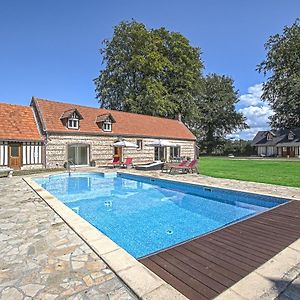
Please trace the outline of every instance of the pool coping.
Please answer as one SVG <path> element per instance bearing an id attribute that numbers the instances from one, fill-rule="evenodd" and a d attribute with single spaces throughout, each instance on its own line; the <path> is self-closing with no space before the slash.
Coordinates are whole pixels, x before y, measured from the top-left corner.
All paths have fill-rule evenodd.
<path id="1" fill-rule="evenodd" d="M 142 299 L 187 299 L 186 297 L 151 271 L 114 242 L 99 230 L 78 215 L 72 210 L 38 184 L 30 177 L 23 177 L 23 180 L 64 220 L 95 252 L 138 297 Z M 274 271 L 277 277 L 283 278 L 292 266 L 291 260 L 295 264 L 300 264 L 300 238 L 299 238 L 272 258 L 216 297 L 216 299 L 233 299 L 239 297 L 239 299 L 249 299 L 245 295 L 253 295 L 253 290 L 256 290 L 256 297 L 263 296 L 270 287 L 270 281 L 265 278 Z M 116 173 L 124 173 L 138 175 L 149 178 L 166 180 L 176 182 L 191 184 L 195 186 L 209 187 L 253 194 L 271 196 L 278 198 L 284 198 L 276 193 L 267 193 L 251 191 L 239 188 L 228 188 L 209 183 L 203 184 L 191 181 L 182 181 L 176 178 L 172 179 L 164 177 L 157 177 L 136 173 L 122 171 Z M 103 173 L 103 171 L 97 170 L 91 171 L 80 171 L 83 173 Z M 286 200 L 300 200 L 298 197 L 285 197 Z M 32 176 L 34 177 L 47 177 L 53 174 Z M 291 257 L 295 252 L 299 254 L 296 258 Z M 288 259 L 290 264 L 285 264 Z M 61 172 L 55 174 L 66 174 Z"/>
<path id="2" fill-rule="evenodd" d="M 174 288 L 146 267 L 141 263 L 99 230 L 81 217 L 50 193 L 43 188 L 30 177 L 23 177 L 23 179 L 46 203 L 49 207 L 53 209 L 75 233 L 86 242 L 91 249 L 106 263 L 109 267 L 133 292 L 139 298 L 147 300 L 166 299 L 175 299 L 182 300 L 187 298 Z M 47 177 L 50 175 L 45 175 L 43 176 L 33 176 L 36 177 Z"/>

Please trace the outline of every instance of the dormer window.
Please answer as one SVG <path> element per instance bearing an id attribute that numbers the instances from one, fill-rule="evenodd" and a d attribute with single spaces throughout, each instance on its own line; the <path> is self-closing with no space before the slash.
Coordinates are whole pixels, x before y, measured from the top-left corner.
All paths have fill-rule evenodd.
<path id="1" fill-rule="evenodd" d="M 291 131 L 288 135 L 288 140 L 294 140 L 294 133 L 292 132 Z"/>
<path id="2" fill-rule="evenodd" d="M 79 124 L 81 119 L 84 119 L 76 108 L 72 108 L 72 109 L 65 111 L 60 118 L 64 125 L 69 129 L 77 130 L 80 128 Z"/>
<path id="3" fill-rule="evenodd" d="M 79 119 L 76 113 L 72 113 L 74 114 L 69 118 L 68 119 L 68 128 L 71 129 L 79 129 Z"/>
<path id="4" fill-rule="evenodd" d="M 112 129 L 113 125 L 112 124 L 116 122 L 112 115 L 110 113 L 106 113 L 106 114 L 99 115 L 97 116 L 95 121 L 98 126 L 105 132 L 111 132 L 113 128 Z"/>
<path id="5" fill-rule="evenodd" d="M 273 139 L 273 137 L 271 133 L 268 133 L 267 136 L 267 140 L 269 141 Z"/>
<path id="6" fill-rule="evenodd" d="M 103 123 L 102 127 L 103 131 L 109 132 L 107 131 L 112 131 L 112 122 L 109 120 L 108 120 L 104 122 Z"/>

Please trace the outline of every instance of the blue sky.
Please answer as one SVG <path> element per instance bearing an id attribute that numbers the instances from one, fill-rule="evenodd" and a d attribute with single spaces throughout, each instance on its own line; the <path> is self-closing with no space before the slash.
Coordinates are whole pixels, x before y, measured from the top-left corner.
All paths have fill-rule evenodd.
<path id="1" fill-rule="evenodd" d="M 40 97 L 93 106 L 97 106 L 92 79 L 97 76 L 101 67 L 101 57 L 98 50 L 101 46 L 101 40 L 112 37 L 113 27 L 123 20 L 134 19 L 154 28 L 163 26 L 172 31 L 179 31 L 189 39 L 192 45 L 202 48 L 206 74 L 213 72 L 229 75 L 235 80 L 235 85 L 243 99 L 236 107 L 246 115 L 252 126 L 250 131 L 241 133 L 243 137 L 251 136 L 257 129 L 266 127 L 267 116 L 272 112 L 259 98 L 261 84 L 264 80 L 263 76 L 255 71 L 255 66 L 265 57 L 264 44 L 269 36 L 282 31 L 284 25 L 291 24 L 300 14 L 300 0 L 254 0 L 250 1 L 240 0 L 215 0 L 207 1 L 193 0 L 181 1 L 153 0 L 149 1 L 135 0 L 88 1 L 66 0 L 57 1 L 43 0 L 0 0 L 0 101 L 27 105 L 33 95 Z"/>

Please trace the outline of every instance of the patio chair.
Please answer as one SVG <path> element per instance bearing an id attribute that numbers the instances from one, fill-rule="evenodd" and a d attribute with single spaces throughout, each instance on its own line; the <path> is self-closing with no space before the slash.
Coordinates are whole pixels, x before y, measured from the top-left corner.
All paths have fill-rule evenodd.
<path id="1" fill-rule="evenodd" d="M 126 158 L 123 164 L 122 165 L 123 167 L 128 168 L 128 166 L 133 166 L 133 158 L 128 158 L 130 157 Z"/>
<path id="2" fill-rule="evenodd" d="M 119 157 L 114 157 L 113 160 L 109 165 L 112 165 L 113 167 L 120 166 L 121 162 Z"/>
<path id="3" fill-rule="evenodd" d="M 193 174 L 195 170 L 197 174 L 198 172 L 197 167 L 198 161 L 196 160 L 192 160 L 190 163 L 184 166 L 175 166 L 170 169 L 170 174 L 172 174 L 176 170 L 181 171 L 183 173 L 187 173 L 191 171 Z"/>
<path id="4" fill-rule="evenodd" d="M 170 172 L 171 169 L 175 167 L 182 167 L 186 166 L 189 162 L 190 161 L 184 160 L 178 164 L 171 163 L 167 164 L 169 163 L 164 164 L 163 169 L 162 167 L 162 172 Z"/>

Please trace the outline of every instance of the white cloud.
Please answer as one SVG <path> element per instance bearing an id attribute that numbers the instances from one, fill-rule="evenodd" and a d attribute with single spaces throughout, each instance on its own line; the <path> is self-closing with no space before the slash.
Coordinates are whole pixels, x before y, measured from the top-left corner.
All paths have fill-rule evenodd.
<path id="1" fill-rule="evenodd" d="M 255 135 L 258 131 L 267 130 L 269 129 L 268 121 L 269 123 L 269 117 L 274 113 L 267 103 L 262 101 L 261 98 L 262 92 L 262 88 L 263 84 L 256 84 L 248 88 L 248 93 L 244 94 L 240 96 L 238 106 L 241 107 L 237 110 L 242 113 L 246 118 L 246 122 L 250 127 L 250 128 L 233 134 L 229 136 L 229 138 L 251 140 Z"/>
<path id="2" fill-rule="evenodd" d="M 263 84 L 261 82 L 260 84 L 256 84 L 248 88 L 248 93 L 241 95 L 239 99 L 239 104 L 241 107 L 254 106 L 263 105 L 263 103 L 261 99 L 262 92 L 262 88 Z"/>

